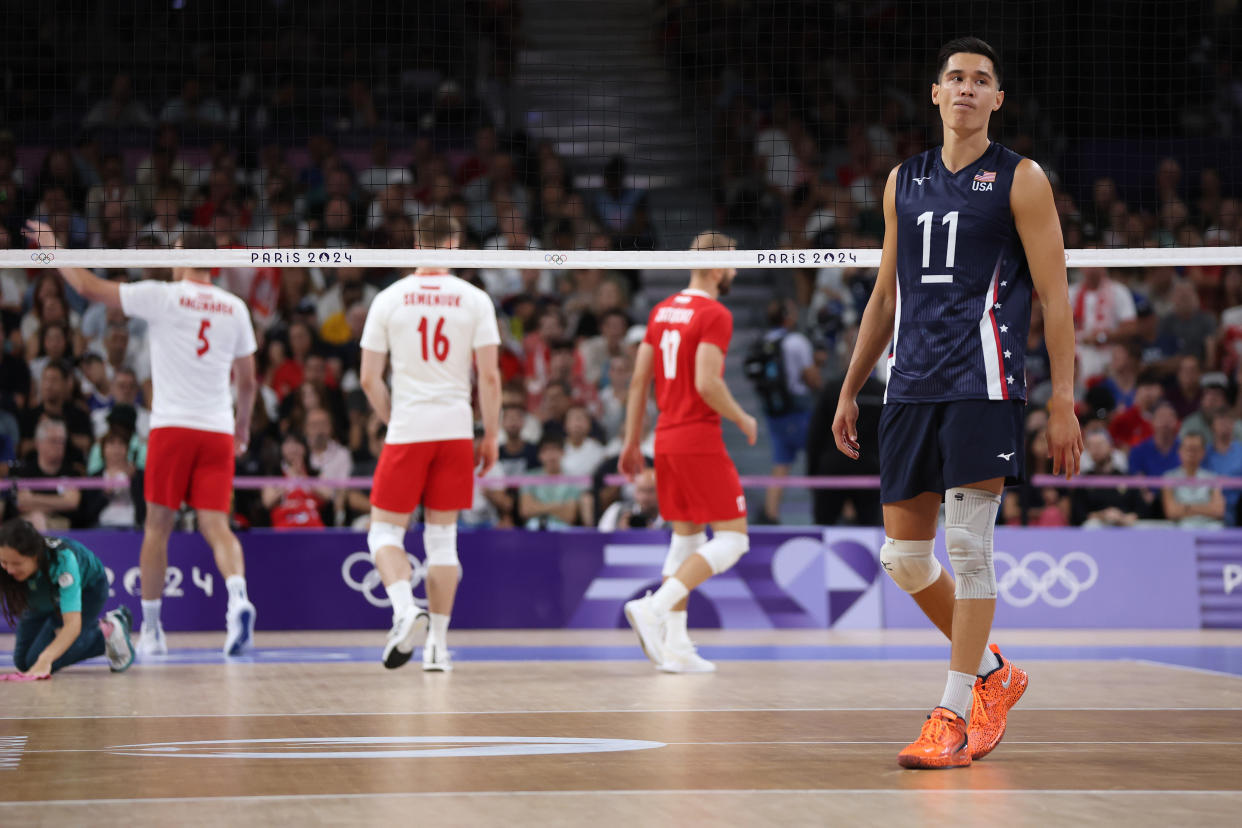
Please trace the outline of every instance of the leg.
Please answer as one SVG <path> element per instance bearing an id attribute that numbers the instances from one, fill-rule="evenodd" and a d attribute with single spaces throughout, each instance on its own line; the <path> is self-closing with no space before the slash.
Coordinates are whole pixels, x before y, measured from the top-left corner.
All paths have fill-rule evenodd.
<path id="1" fill-rule="evenodd" d="M 937 492 L 924 492 L 912 498 L 884 505 L 883 509 L 886 540 L 881 555 L 882 565 L 896 583 L 908 592 L 937 628 L 951 638 L 954 603 L 954 584 L 951 576 L 943 570 L 933 556 L 933 549 L 941 498 Z"/>
<path id="2" fill-rule="evenodd" d="M 390 511 L 372 505 L 370 527 L 367 540 L 372 559 L 384 585 L 393 608 L 393 625 L 388 636 L 381 660 L 386 668 L 394 669 L 408 662 L 412 654 L 415 638 L 424 627 L 427 616 L 419 611 L 414 602 L 411 583 L 412 571 L 404 547 L 404 537 L 411 513 Z"/>
<path id="3" fill-rule="evenodd" d="M 140 555 L 141 593 L 143 602 L 158 601 L 163 593 L 167 563 L 167 549 L 175 518 L 175 511 L 165 506 L 152 502 L 148 502 Z M 158 623 L 158 614 L 151 622 Z M 144 614 L 144 623 L 148 620 Z"/>
<path id="4" fill-rule="evenodd" d="M 236 577 L 244 579 L 244 558 L 241 545 L 229 524 L 229 517 L 226 512 L 200 508 L 195 511 L 199 531 L 212 550 L 215 561 L 220 573 L 227 580 Z"/>
<path id="5" fill-rule="evenodd" d="M 946 546 L 957 577 L 951 637 L 952 645 L 950 671 L 975 674 L 987 648 L 996 602 L 996 582 L 992 559 L 993 531 L 1005 479 L 996 478 L 967 486 L 950 489 L 946 494 Z"/>
<path id="6" fill-rule="evenodd" d="M 684 521 L 673 521 L 673 536 L 670 542 L 670 546 L 662 572 L 662 583 L 677 573 L 681 565 L 707 541 L 703 525 Z M 688 596 L 673 606 L 672 612 L 683 612 L 687 610 Z"/>
<path id="7" fill-rule="evenodd" d="M 688 595 L 676 603 L 668 614 L 663 643 L 665 657 L 660 669 L 666 672 L 679 673 L 700 673 L 713 672 L 716 666 L 700 656 L 688 633 Z M 694 556 L 707 541 L 701 524 L 677 521 L 673 523 L 673 535 L 663 569 L 665 583 L 677 573 L 686 560 Z"/>
<path id="8" fill-rule="evenodd" d="M 429 615 L 429 629 L 423 652 L 423 670 L 430 672 L 444 672 L 451 669 L 447 646 L 447 632 L 461 571 L 457 550 L 457 510 L 438 510 L 425 507 L 424 545 L 427 563 L 427 584 Z"/>
<path id="9" fill-rule="evenodd" d="M 447 616 L 451 614 L 459 581 L 460 569 L 456 547 L 456 529 L 458 512 L 425 509 L 426 528 L 424 537 L 428 568 L 427 581 L 428 604 L 430 613 Z"/>
<path id="10" fill-rule="evenodd" d="M 409 582 L 413 574 L 404 547 L 404 534 L 408 525 L 411 513 L 400 513 L 388 511 L 373 506 L 371 512 L 371 529 L 367 536 L 373 561 L 385 587 Z"/>
<path id="11" fill-rule="evenodd" d="M 52 663 L 53 673 L 81 661 L 104 654 L 105 649 L 104 637 L 97 623 L 106 601 L 108 590 L 107 583 L 103 580 L 102 585 L 94 584 L 83 590 L 81 612 L 82 629 L 78 636 L 66 651 Z"/>
<path id="12" fill-rule="evenodd" d="M 176 511 L 168 507 L 148 500 L 140 556 L 142 619 L 136 651 L 142 657 L 167 654 L 167 646 L 160 620 L 161 607 L 167 564 L 167 549 L 170 536 L 175 522 Z"/>
<path id="13" fill-rule="evenodd" d="M 228 595 L 228 604 L 226 612 L 226 639 L 224 647 L 225 654 L 231 656 L 240 655 L 252 645 L 256 612 L 253 604 L 249 601 L 244 573 L 244 558 L 240 543 L 230 527 L 228 513 L 224 511 L 205 508 L 196 508 L 198 530 L 212 550 L 217 567 L 224 578 Z"/>
<path id="14" fill-rule="evenodd" d="M 764 519 L 779 524 L 783 488 L 778 486 L 770 486 L 765 491 L 763 514 Z M 791 466 L 787 464 L 775 463 L 771 470 L 771 477 L 786 477 L 790 474 Z"/>

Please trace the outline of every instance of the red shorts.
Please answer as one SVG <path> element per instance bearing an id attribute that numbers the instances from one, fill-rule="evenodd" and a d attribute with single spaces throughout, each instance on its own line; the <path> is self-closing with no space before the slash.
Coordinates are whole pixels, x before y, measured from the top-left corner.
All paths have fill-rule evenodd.
<path id="1" fill-rule="evenodd" d="M 234 437 L 229 434 L 179 427 L 159 427 L 151 430 L 148 441 L 144 486 L 145 501 L 176 510 L 184 503 L 195 509 L 229 512 L 233 493 L 234 467 Z"/>
<path id="2" fill-rule="evenodd" d="M 735 466 L 726 453 L 694 454 L 662 454 L 657 452 L 655 456 L 655 471 L 660 513 L 665 520 L 706 524 L 736 519 L 746 515 L 746 501 Z"/>
<path id="3" fill-rule="evenodd" d="M 421 503 L 425 508 L 442 511 L 470 509 L 473 502 L 474 480 L 474 455 L 472 439 L 389 444 L 383 446 L 374 476 L 371 501 L 374 507 L 397 513 L 412 513 Z"/>

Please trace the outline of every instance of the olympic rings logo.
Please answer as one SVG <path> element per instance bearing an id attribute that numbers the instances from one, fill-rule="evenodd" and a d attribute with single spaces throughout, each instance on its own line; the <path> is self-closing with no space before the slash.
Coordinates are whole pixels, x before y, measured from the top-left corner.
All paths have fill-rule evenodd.
<path id="1" fill-rule="evenodd" d="M 44 264 L 50 264 L 55 258 L 53 253 L 46 251 L 35 251 L 31 253 L 31 260 L 34 262 Z"/>
<path id="2" fill-rule="evenodd" d="M 550 254 L 545 254 L 544 259 L 546 263 L 561 265 L 567 262 L 568 256 L 561 254 L 556 254 L 548 253 Z"/>
<path id="3" fill-rule="evenodd" d="M 345 584 L 350 588 L 361 593 L 368 603 L 379 608 L 387 608 L 391 606 L 391 601 L 383 590 L 382 578 L 372 563 L 370 554 L 365 551 L 358 551 L 348 556 L 342 563 L 341 572 Z M 422 561 L 407 553 L 412 570 L 411 584 L 414 589 L 425 579 L 426 569 Z M 351 572 L 359 562 L 365 562 L 370 568 L 361 579 L 356 579 Z M 424 605 L 425 601 L 415 598 L 415 604 Z"/>
<path id="4" fill-rule="evenodd" d="M 1059 562 L 1046 552 L 1036 551 L 1027 554 L 1019 561 L 1012 555 L 1002 552 L 993 553 L 998 572 L 1002 563 L 1008 567 L 997 579 L 998 595 L 1013 607 L 1028 607 L 1040 598 L 1051 607 L 1061 608 L 1069 606 L 1084 592 L 1095 584 L 1099 576 L 1098 566 L 1092 557 L 1080 551 L 1069 552 Z"/>

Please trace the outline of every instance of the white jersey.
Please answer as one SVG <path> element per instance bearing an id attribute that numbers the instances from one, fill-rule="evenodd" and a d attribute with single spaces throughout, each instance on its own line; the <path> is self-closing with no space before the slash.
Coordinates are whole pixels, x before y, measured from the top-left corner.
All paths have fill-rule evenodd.
<path id="1" fill-rule="evenodd" d="M 493 303 L 485 292 L 450 274 L 424 275 L 408 275 L 379 293 L 370 307 L 361 339 L 361 348 L 392 355 L 392 411 L 386 438 L 386 443 L 409 443 L 473 438 L 471 386 L 474 349 L 501 343 Z"/>
<path id="2" fill-rule="evenodd" d="M 174 282 L 143 281 L 120 285 L 120 300 L 123 313 L 147 320 L 154 394 L 150 422 L 151 428 L 178 427 L 230 434 L 234 431 L 233 403 L 229 385 L 233 360 L 255 353 L 257 345 L 247 306 L 239 297 L 209 284 L 182 280 Z"/>

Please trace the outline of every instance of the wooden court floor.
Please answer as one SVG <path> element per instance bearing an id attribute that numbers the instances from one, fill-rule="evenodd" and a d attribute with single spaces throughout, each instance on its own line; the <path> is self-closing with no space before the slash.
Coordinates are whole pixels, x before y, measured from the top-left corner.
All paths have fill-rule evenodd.
<path id="1" fill-rule="evenodd" d="M 832 660 L 721 660 L 714 676 L 657 675 L 644 660 L 550 660 L 548 647 L 603 648 L 606 656 L 631 642 L 628 632 L 456 633 L 451 644 L 463 653 L 508 646 L 504 660 L 459 660 L 453 674 L 425 675 L 414 666 L 385 672 L 376 661 L 332 660 L 331 648 L 378 648 L 383 633 L 269 634 L 258 642 L 272 657 L 252 662 L 142 665 L 115 677 L 100 665 L 82 665 L 43 683 L 0 685 L 0 825 L 346 825 L 391 824 L 468 825 L 949 825 L 1236 825 L 1242 823 L 1242 677 L 1148 661 L 1052 659 L 1026 661 L 1033 680 L 998 750 L 969 769 L 918 773 L 897 768 L 894 755 L 913 735 L 942 688 L 944 665 L 938 659 L 876 659 L 877 648 L 937 643 L 934 638 L 912 633 L 714 633 L 697 636 L 705 649 L 726 644 L 796 647 L 810 643 L 838 648 Z M 1011 634 L 1018 644 L 1069 647 L 1077 641 L 1220 648 L 1242 646 L 1242 633 L 1031 633 Z M 217 646 L 217 636 L 172 636 L 173 651 Z M 325 648 L 322 661 L 298 664 L 291 654 L 306 647 Z"/>

